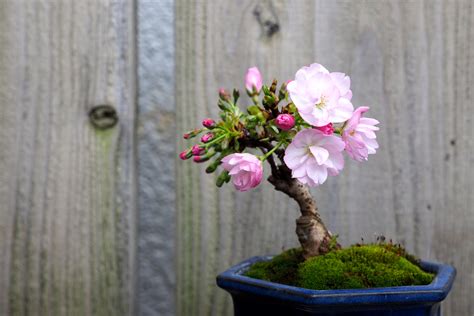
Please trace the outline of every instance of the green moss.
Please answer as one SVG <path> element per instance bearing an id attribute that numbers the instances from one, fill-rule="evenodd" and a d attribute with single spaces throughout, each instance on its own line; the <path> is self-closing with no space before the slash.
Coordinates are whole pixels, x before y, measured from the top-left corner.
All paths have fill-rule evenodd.
<path id="1" fill-rule="evenodd" d="M 312 289 L 342 289 L 399 286 L 429 284 L 433 279 L 433 275 L 421 270 L 416 259 L 410 255 L 400 246 L 389 243 L 387 244 L 358 245 L 343 249 L 332 251 L 322 256 L 315 257 L 304 261 L 301 250 L 293 249 L 284 252 L 270 261 L 255 264 L 247 271 L 246 276 L 265 280 Z"/>
<path id="2" fill-rule="evenodd" d="M 301 249 L 290 249 L 275 257 L 272 260 L 264 262 L 259 262 L 251 266 L 249 270 L 244 274 L 247 276 L 258 279 L 279 283 L 291 285 L 298 285 L 294 282 L 297 280 L 298 267 L 304 260 Z"/>

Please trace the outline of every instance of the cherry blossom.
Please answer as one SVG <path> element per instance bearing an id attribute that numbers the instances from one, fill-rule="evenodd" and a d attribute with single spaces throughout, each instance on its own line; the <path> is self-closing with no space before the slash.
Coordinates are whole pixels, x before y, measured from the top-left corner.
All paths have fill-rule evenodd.
<path id="1" fill-rule="evenodd" d="M 287 166 L 292 170 L 292 177 L 297 179 L 304 184 L 311 186 L 316 186 L 324 183 L 328 175 L 333 176 L 337 175 L 344 166 L 344 161 L 342 153 L 345 146 L 344 142 L 338 137 L 334 135 L 327 135 L 321 131 L 316 129 L 306 129 L 299 132 L 287 148 L 285 152 L 284 161 Z"/>
<path id="2" fill-rule="evenodd" d="M 255 156 L 251 154 L 245 153 L 235 153 L 229 155 L 222 159 L 222 165 L 224 169 L 228 171 L 230 176 L 232 177 L 232 181 L 236 189 L 240 191 L 247 191 L 259 185 L 262 179 L 263 174 L 263 170 L 261 161 Z"/>
<path id="3" fill-rule="evenodd" d="M 315 63 L 308 66 L 303 67 L 296 72 L 295 79 L 288 83 L 287 89 L 291 99 L 297 108 L 300 115 L 307 123 L 317 127 L 324 126 L 330 123 L 341 123 L 349 119 L 353 111 L 353 106 L 351 102 L 352 94 L 350 87 L 350 78 L 342 73 L 336 72 L 330 73 L 326 68 L 319 64 Z"/>
<path id="4" fill-rule="evenodd" d="M 342 138 L 345 143 L 345 149 L 348 155 L 354 160 L 359 161 L 367 160 L 369 154 L 375 154 L 378 147 L 379 147 L 376 138 L 375 131 L 380 130 L 376 125 L 380 123 L 375 119 L 362 117 L 363 114 L 369 110 L 369 107 L 360 107 L 355 110 L 352 116 L 347 122 L 342 133 Z"/>

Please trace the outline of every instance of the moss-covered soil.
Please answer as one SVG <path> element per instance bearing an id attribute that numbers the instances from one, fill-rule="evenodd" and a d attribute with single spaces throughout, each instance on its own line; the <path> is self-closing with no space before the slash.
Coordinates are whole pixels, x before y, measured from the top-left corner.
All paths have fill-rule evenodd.
<path id="1" fill-rule="evenodd" d="M 424 285 L 432 282 L 434 275 L 421 270 L 417 260 L 406 252 L 401 246 L 390 243 L 379 243 L 381 244 L 357 245 L 346 248 L 332 251 L 324 255 L 311 258 L 305 261 L 303 258 L 301 249 L 290 249 L 275 257 L 271 261 L 255 263 L 244 275 L 254 278 L 311 289 L 323 290 L 328 289 L 348 289 L 416 285 Z"/>

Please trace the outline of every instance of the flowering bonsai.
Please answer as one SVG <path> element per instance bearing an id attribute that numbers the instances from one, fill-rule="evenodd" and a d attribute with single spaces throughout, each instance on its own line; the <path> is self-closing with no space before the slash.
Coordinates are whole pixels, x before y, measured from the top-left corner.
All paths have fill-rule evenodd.
<path id="1" fill-rule="evenodd" d="M 187 139 L 201 136 L 199 141 L 178 155 L 184 160 L 192 158 L 195 163 L 208 163 L 206 173 L 212 173 L 220 169 L 216 182 L 219 187 L 230 180 L 238 191 L 247 191 L 259 185 L 263 177 L 263 163 L 267 161 L 270 171 L 268 180 L 275 188 L 295 200 L 299 206 L 302 215 L 296 220 L 296 232 L 302 248 L 290 249 L 274 257 L 253 257 L 242 262 L 217 276 L 217 285 L 232 294 L 235 315 L 388 315 L 440 315 L 439 303 L 450 291 L 456 271 L 451 266 L 421 261 L 410 255 L 399 245 L 384 241 L 385 237 L 377 237 L 378 243 L 353 246 L 343 249 L 321 219 L 316 203 L 308 189 L 323 184 L 329 176 L 337 176 L 345 165 L 344 154 L 355 161 L 363 162 L 378 149 L 375 132 L 379 130 L 377 120 L 363 116 L 370 108 L 364 106 L 354 109 L 351 100 L 350 78 L 343 73 L 329 71 L 317 63 L 298 69 L 293 79 L 278 86 L 275 79 L 269 86 L 263 85 L 259 70 L 255 67 L 249 69 L 245 78 L 246 91 L 251 101 L 245 112 L 238 107 L 239 91 L 234 89 L 232 95 L 224 89 L 219 90 L 220 119 L 216 120 L 209 118 L 202 120 L 203 127 L 190 131 L 183 136 Z"/>
<path id="2" fill-rule="evenodd" d="M 221 165 L 222 169 L 215 184 L 219 187 L 230 180 L 238 191 L 246 191 L 256 187 L 261 183 L 263 175 L 263 161 L 268 162 L 271 173 L 267 180 L 278 190 L 286 194 L 298 203 L 302 215 L 296 221 L 296 230 L 304 259 L 327 253 L 334 244 L 334 238 L 322 220 L 315 201 L 308 188 L 322 185 L 329 176 L 337 176 L 344 167 L 344 153 L 354 160 L 361 162 L 367 160 L 370 154 L 375 154 L 378 147 L 376 136 L 378 120 L 363 116 L 370 108 L 363 106 L 354 110 L 349 76 L 339 72 L 330 72 L 320 64 L 315 63 L 297 70 L 294 79 L 280 85 L 274 80 L 269 86 L 263 85 L 261 74 L 256 67 L 248 69 L 245 79 L 246 91 L 252 103 L 244 112 L 237 106 L 239 91 L 234 89 L 232 95 L 224 89 L 219 90 L 220 119 L 216 120 L 209 118 L 202 120 L 203 127 L 186 133 L 183 138 L 188 139 L 201 135 L 199 142 L 179 154 L 180 158 L 184 160 L 192 158 L 195 163 L 209 162 L 205 172 L 213 174 Z M 256 150 L 262 154 L 256 155 Z M 340 247 L 336 242 L 335 247 Z"/>

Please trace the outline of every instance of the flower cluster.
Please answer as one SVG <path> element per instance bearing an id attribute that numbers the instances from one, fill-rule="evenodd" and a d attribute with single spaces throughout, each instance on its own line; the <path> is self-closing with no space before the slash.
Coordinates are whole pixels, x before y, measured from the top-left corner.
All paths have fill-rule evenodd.
<path id="1" fill-rule="evenodd" d="M 369 154 L 374 154 L 378 146 L 375 133 L 378 129 L 378 121 L 372 118 L 362 117 L 370 108 L 363 106 L 354 110 L 351 100 L 350 78 L 343 73 L 329 71 L 321 65 L 315 63 L 297 70 L 294 79 L 277 87 L 278 83 L 274 79 L 270 86 L 263 85 L 260 71 L 255 66 L 249 69 L 245 78 L 245 87 L 252 103 L 244 113 L 237 106 L 239 91 L 234 89 L 232 96 L 225 89 L 220 89 L 218 105 L 221 110 L 219 121 L 208 118 L 202 121 L 203 128 L 185 133 L 184 138 L 188 139 L 203 134 L 199 143 L 180 153 L 180 158 L 184 160 L 193 157 L 194 162 L 203 162 L 214 159 L 205 171 L 212 174 L 221 164 L 224 171 L 216 178 L 218 187 L 231 180 L 238 191 L 246 191 L 257 186 L 261 181 L 263 174 L 262 161 L 268 161 L 273 173 L 278 171 L 276 159 L 289 169 L 292 177 L 309 186 L 316 186 L 325 182 L 328 176 L 335 176 L 344 168 L 343 152 L 356 161 L 366 161 Z M 245 152 L 249 148 L 261 149 L 262 155 L 258 156 Z"/>

